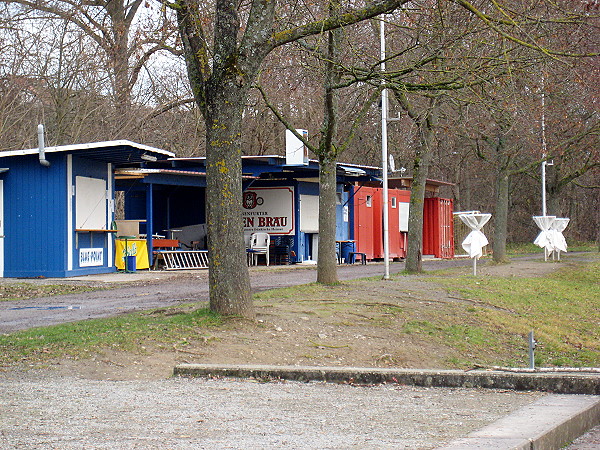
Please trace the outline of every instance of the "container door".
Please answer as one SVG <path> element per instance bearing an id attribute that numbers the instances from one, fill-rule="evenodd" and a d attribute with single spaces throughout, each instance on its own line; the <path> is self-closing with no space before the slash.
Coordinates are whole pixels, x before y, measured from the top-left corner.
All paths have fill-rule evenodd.
<path id="1" fill-rule="evenodd" d="M 373 188 L 361 187 L 354 197 L 354 237 L 356 241 L 356 245 L 357 251 L 365 253 L 368 259 L 373 259 L 373 233 L 374 203 Z"/>
<path id="2" fill-rule="evenodd" d="M 388 214 L 389 236 L 389 256 L 392 258 L 397 258 L 401 257 L 401 237 L 399 225 L 399 215 L 398 211 L 399 205 L 399 197 L 396 189 L 388 189 L 389 205 Z"/>
<path id="3" fill-rule="evenodd" d="M 3 277 L 4 269 L 4 220 L 3 197 L 3 180 L 0 180 L 0 277 Z"/>
<path id="4" fill-rule="evenodd" d="M 423 210 L 423 226 L 422 249 L 422 255 L 432 255 L 438 258 L 441 258 L 441 246 L 440 242 L 441 234 L 441 230 L 439 218 L 440 213 L 439 202 L 439 198 L 435 197 L 429 197 L 424 199 Z"/>
<path id="5" fill-rule="evenodd" d="M 373 242 L 373 258 L 384 258 L 383 239 L 383 188 L 373 188 L 373 223 L 371 231 Z"/>
<path id="6" fill-rule="evenodd" d="M 441 254 L 442 258 L 454 258 L 454 245 L 453 214 L 452 216 L 453 208 L 453 203 L 451 199 L 440 199 L 440 222 L 442 238 L 441 241 Z"/>

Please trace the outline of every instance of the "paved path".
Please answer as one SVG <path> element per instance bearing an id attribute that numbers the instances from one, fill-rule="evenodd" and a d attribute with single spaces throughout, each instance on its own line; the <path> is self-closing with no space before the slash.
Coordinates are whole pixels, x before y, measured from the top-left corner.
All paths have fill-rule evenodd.
<path id="1" fill-rule="evenodd" d="M 580 437 L 574 440 L 572 444 L 564 448 L 564 450 L 596 450 L 600 449 L 600 424 Z"/>
<path id="2" fill-rule="evenodd" d="M 122 287 L 90 292 L 7 302 L 0 302 L 0 333 L 8 333 L 33 327 L 44 326 L 93 318 L 107 317 L 123 313 L 163 307 L 181 303 L 208 301 L 208 272 L 204 270 L 179 272 L 151 272 L 147 271 L 128 274 L 118 273 L 79 277 L 70 279 L 36 280 L 26 280 L 30 282 L 86 284 L 84 283 L 128 283 Z M 305 284 L 316 281 L 316 268 L 304 266 L 273 266 L 254 268 L 250 270 L 252 288 L 255 292 L 274 288 Z M 383 275 L 383 264 L 372 264 L 364 265 L 356 264 L 338 266 L 338 276 L 340 280 L 346 280 L 372 276 Z M 470 265 L 470 260 L 459 259 L 448 261 L 426 261 L 424 265 L 427 270 L 452 266 Z M 404 270 L 404 263 L 392 263 L 389 270 L 392 274 Z M 23 280 L 6 280 L 2 282 L 15 282 Z"/>

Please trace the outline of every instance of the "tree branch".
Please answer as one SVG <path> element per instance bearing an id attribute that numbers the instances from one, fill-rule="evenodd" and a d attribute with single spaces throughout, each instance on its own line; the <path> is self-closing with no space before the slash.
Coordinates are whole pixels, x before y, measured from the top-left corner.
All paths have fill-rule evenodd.
<path id="1" fill-rule="evenodd" d="M 318 21 L 312 22 L 302 26 L 277 32 L 272 36 L 270 50 L 285 44 L 293 42 L 305 37 L 329 31 L 337 28 L 355 24 L 361 21 L 375 17 L 379 15 L 391 12 L 403 5 L 410 2 L 410 0 L 376 0 L 363 7 Z"/>
<path id="2" fill-rule="evenodd" d="M 266 93 L 262 87 L 259 83 L 256 83 L 252 86 L 259 91 L 264 101 L 266 106 L 270 109 L 277 119 L 289 130 L 293 133 L 295 137 L 299 139 L 309 150 L 315 154 L 318 152 L 318 148 L 313 145 L 299 133 L 296 130 L 292 123 L 285 118 L 274 105 L 271 104 Z"/>

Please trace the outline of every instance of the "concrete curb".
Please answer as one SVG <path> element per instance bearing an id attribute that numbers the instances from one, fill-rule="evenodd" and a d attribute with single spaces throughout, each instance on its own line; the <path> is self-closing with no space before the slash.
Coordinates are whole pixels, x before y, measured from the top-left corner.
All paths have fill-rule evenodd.
<path id="1" fill-rule="evenodd" d="M 514 449 L 519 450 L 548 449 L 559 449 L 600 423 L 600 375 L 583 373 L 521 373 L 489 371 L 427 370 L 338 367 L 306 367 L 289 366 L 193 364 L 182 364 L 174 367 L 174 375 L 193 377 L 230 377 L 269 380 L 321 381 L 338 383 L 367 384 L 391 383 L 430 387 L 488 388 L 518 390 L 534 390 L 552 393 L 465 437 L 454 441 L 439 450 L 479 449 L 492 450 Z M 569 395 L 565 394 L 588 394 L 584 395 Z"/>
<path id="2" fill-rule="evenodd" d="M 600 423 L 600 397 L 596 396 L 566 395 L 548 395 L 477 431 L 470 433 L 467 437 L 456 440 L 437 450 L 484 449 L 488 450 L 503 449 L 530 450 L 537 449 L 559 449 Z"/>
<path id="3" fill-rule="evenodd" d="M 280 379 L 302 381 L 322 381 L 338 383 L 367 384 L 393 383 L 429 387 L 448 387 L 485 388 L 519 390 L 532 390 L 564 394 L 577 394 L 600 395 L 600 374 L 592 373 L 521 373 L 490 371 L 431 370 L 368 368 L 289 366 L 194 364 L 182 364 L 174 367 L 174 375 L 178 376 L 255 378 L 268 380 L 273 379 Z"/>

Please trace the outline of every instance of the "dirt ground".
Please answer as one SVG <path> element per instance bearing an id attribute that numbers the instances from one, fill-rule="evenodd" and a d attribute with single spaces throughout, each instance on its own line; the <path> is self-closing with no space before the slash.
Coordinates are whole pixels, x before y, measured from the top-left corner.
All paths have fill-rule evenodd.
<path id="1" fill-rule="evenodd" d="M 67 359 L 51 362 L 50 367 L 58 372 L 88 379 L 109 380 L 159 379 L 170 376 L 175 365 L 185 363 L 256 364 L 293 365 L 422 368 L 448 368 L 450 358 L 462 356 L 452 353 L 447 347 L 425 343 L 418 335 L 399 331 L 407 323 L 403 311 L 410 310 L 412 320 L 427 319 L 432 314 L 460 314 L 466 308 L 478 304 L 455 293 L 450 293 L 424 276 L 398 276 L 389 281 L 376 280 L 359 283 L 348 281 L 333 289 L 323 298 L 309 300 L 293 298 L 276 299 L 262 298 L 255 303 L 257 314 L 257 321 L 231 320 L 220 328 L 200 330 L 196 338 L 183 340 L 172 345 L 157 345 L 145 343 L 145 351 L 135 354 L 108 350 L 89 359 Z M 573 263 L 574 255 L 565 257 L 560 263 L 546 262 L 537 258 L 533 260 L 515 260 L 505 265 L 495 265 L 482 261 L 478 268 L 478 276 L 525 277 L 542 276 Z M 471 267 L 455 269 L 464 275 L 471 272 Z M 589 258 L 598 259 L 592 253 Z"/>

